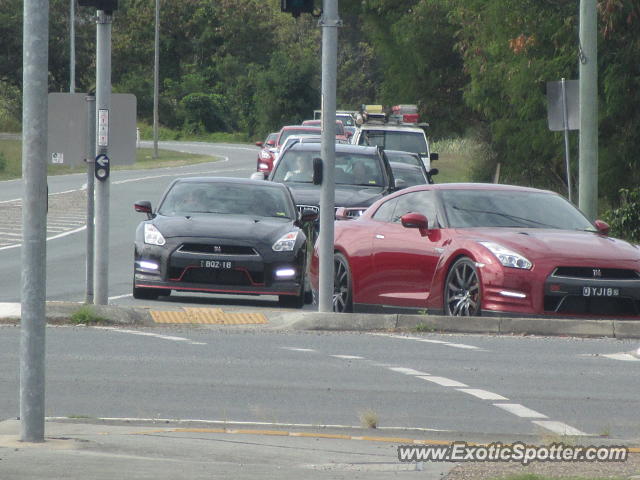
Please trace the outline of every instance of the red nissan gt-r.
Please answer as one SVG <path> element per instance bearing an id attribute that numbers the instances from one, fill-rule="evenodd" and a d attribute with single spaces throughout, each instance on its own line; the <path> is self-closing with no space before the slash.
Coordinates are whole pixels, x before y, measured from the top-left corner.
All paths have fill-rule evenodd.
<path id="1" fill-rule="evenodd" d="M 396 192 L 374 203 L 358 218 L 338 209 L 335 227 L 333 309 L 338 312 L 363 311 L 424 311 L 455 316 L 482 315 L 628 317 L 640 317 L 640 246 L 607 236 L 609 225 L 597 219 L 593 224 L 573 205 L 556 193 L 525 187 L 490 184 L 440 184 L 416 186 Z M 317 248 L 313 256 L 310 273 L 312 287 L 317 294 L 319 262 Z"/>

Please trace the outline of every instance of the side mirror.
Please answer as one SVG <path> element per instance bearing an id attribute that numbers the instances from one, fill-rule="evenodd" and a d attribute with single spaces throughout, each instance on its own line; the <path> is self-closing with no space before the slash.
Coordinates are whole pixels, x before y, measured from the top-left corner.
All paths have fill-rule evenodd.
<path id="1" fill-rule="evenodd" d="M 148 219 L 149 219 L 153 218 L 152 211 L 151 203 L 150 202 L 145 200 L 146 201 L 139 201 L 134 204 L 134 208 L 136 212 L 142 213 L 146 214 Z"/>
<path id="2" fill-rule="evenodd" d="M 313 158 L 313 184 L 318 185 L 322 184 L 323 176 L 323 162 L 321 158 L 315 157 L 317 158 Z"/>
<path id="3" fill-rule="evenodd" d="M 401 217 L 401 224 L 406 228 L 417 228 L 422 236 L 427 236 L 429 231 L 428 226 L 428 221 L 426 217 L 422 214 L 412 212 L 406 214 Z"/>
<path id="4" fill-rule="evenodd" d="M 438 174 L 439 173 L 439 169 L 435 168 L 431 168 L 428 173 L 429 173 L 430 176 L 434 176 Z"/>
<path id="5" fill-rule="evenodd" d="M 255 145 L 259 147 L 263 147 L 263 145 L 264 145 L 262 141 L 259 141 L 255 142 Z"/>
<path id="6" fill-rule="evenodd" d="M 435 161 L 439 159 L 439 154 L 437 153 L 430 153 L 430 161 Z"/>
<path id="7" fill-rule="evenodd" d="M 599 233 L 603 235 L 608 235 L 610 230 L 610 225 L 605 222 L 601 220 L 595 220 L 594 224 L 596 227 Z"/>

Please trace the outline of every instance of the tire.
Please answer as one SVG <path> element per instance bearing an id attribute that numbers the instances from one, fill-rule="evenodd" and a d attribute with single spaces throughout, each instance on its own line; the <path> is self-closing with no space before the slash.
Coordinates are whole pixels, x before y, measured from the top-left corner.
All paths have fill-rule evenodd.
<path id="1" fill-rule="evenodd" d="M 444 287 L 444 311 L 446 315 L 453 316 L 480 316 L 481 312 L 481 307 L 482 293 L 477 268 L 474 261 L 467 257 L 461 257 L 452 266 L 447 275 Z"/>
<path id="2" fill-rule="evenodd" d="M 336 253 L 334 256 L 334 287 L 332 301 L 333 307 L 333 311 L 339 313 L 346 313 L 353 312 L 353 303 L 352 280 L 350 269 L 347 259 L 341 253 Z"/>
<path id="3" fill-rule="evenodd" d="M 295 308 L 299 309 L 303 307 L 305 303 L 305 294 L 304 290 L 298 295 L 280 295 L 278 300 L 281 307 L 290 308 Z"/>

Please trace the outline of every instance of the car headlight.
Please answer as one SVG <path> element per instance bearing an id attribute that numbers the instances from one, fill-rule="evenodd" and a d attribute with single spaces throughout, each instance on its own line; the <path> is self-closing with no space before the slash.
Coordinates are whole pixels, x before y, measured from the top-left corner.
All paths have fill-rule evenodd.
<path id="1" fill-rule="evenodd" d="M 488 249 L 500 262 L 503 266 L 513 268 L 524 269 L 528 270 L 532 268 L 532 263 L 526 258 L 518 253 L 508 249 L 494 242 L 478 242 Z"/>
<path id="2" fill-rule="evenodd" d="M 165 239 L 157 228 L 152 224 L 148 223 L 144 225 L 144 242 L 147 244 L 162 246 L 166 243 Z"/>
<path id="3" fill-rule="evenodd" d="M 264 150 L 260 152 L 260 158 L 266 160 L 270 159 L 272 158 L 272 154 L 269 152 Z"/>
<path id="4" fill-rule="evenodd" d="M 291 231 L 284 235 L 273 244 L 272 249 L 275 251 L 293 251 L 297 238 L 299 231 Z"/>

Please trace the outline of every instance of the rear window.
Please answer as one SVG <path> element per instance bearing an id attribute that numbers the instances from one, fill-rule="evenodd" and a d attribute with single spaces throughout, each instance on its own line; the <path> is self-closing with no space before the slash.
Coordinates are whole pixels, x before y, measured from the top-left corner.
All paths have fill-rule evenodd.
<path id="1" fill-rule="evenodd" d="M 388 150 L 397 150 L 406 151 L 426 155 L 427 151 L 427 146 L 424 134 L 417 132 L 388 131 L 382 130 L 363 130 L 359 140 L 360 145 L 380 146 Z"/>

